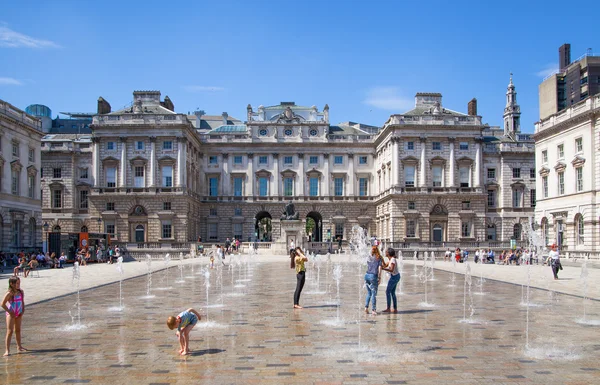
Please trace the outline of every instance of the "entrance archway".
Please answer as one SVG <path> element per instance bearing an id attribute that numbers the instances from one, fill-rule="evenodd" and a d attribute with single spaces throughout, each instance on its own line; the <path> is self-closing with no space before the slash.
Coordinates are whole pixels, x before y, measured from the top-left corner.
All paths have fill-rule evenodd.
<path id="1" fill-rule="evenodd" d="M 272 224 L 271 222 L 272 218 L 270 214 L 266 211 L 262 211 L 257 213 L 255 217 L 255 238 L 257 241 L 268 242 L 272 242 Z"/>
<path id="2" fill-rule="evenodd" d="M 309 241 L 316 242 L 322 242 L 323 237 L 322 230 L 322 215 L 318 212 L 313 211 L 308 213 L 306 219 L 306 233 L 309 238 Z"/>
<path id="3" fill-rule="evenodd" d="M 144 226 L 140 224 L 141 225 L 137 225 L 135 229 L 135 239 L 136 243 L 141 243 L 145 242 L 145 230 Z"/>

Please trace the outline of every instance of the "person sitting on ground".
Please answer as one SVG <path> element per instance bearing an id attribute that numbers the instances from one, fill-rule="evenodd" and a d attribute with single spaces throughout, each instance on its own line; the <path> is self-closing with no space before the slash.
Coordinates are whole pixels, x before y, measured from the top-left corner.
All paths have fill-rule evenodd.
<path id="1" fill-rule="evenodd" d="M 487 258 L 489 263 L 495 264 L 495 257 L 494 253 L 492 249 L 489 249 Z"/>

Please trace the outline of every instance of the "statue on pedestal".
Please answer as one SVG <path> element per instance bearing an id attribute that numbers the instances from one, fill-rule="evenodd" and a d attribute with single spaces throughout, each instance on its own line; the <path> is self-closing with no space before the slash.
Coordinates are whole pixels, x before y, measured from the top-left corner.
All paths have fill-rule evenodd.
<path id="1" fill-rule="evenodd" d="M 299 218 L 299 213 L 295 211 L 295 209 L 294 205 L 291 200 L 286 206 L 280 219 L 283 220 L 298 220 Z"/>

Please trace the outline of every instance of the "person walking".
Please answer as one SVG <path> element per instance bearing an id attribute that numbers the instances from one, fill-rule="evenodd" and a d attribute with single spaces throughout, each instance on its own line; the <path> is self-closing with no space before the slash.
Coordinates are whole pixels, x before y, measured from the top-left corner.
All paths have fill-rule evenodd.
<path id="1" fill-rule="evenodd" d="M 299 304 L 300 296 L 302 290 L 305 283 L 305 273 L 306 271 L 304 263 L 309 260 L 302 252 L 300 247 L 296 247 L 290 254 L 290 266 L 293 270 L 295 267 L 296 273 L 297 282 L 296 289 L 294 295 L 294 309 L 303 309 Z"/>
<path id="2" fill-rule="evenodd" d="M 386 251 L 386 257 L 390 260 L 385 268 L 382 265 L 382 269 L 388 271 L 390 275 L 386 291 L 387 308 L 382 313 L 391 313 L 389 312 L 397 313 L 397 298 L 395 293 L 397 285 L 400 280 L 400 275 L 397 261 L 394 249 L 390 247 Z M 393 312 L 390 307 L 392 303 L 393 300 Z"/>
<path id="3" fill-rule="evenodd" d="M 558 275 L 559 270 L 562 270 L 562 266 L 560 260 L 560 256 L 555 243 L 551 247 L 551 251 L 549 252 L 549 256 L 548 258 L 550 261 L 551 266 L 554 277 L 555 280 L 559 280 Z"/>

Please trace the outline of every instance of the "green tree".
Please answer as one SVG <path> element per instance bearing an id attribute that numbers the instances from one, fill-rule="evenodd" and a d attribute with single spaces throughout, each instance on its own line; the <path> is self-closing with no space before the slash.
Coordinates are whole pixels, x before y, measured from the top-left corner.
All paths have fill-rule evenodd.
<path id="1" fill-rule="evenodd" d="M 313 233 L 314 235 L 314 230 L 316 226 L 316 224 L 313 218 L 309 217 L 308 217 L 306 221 L 306 234 L 310 234 Z"/>

